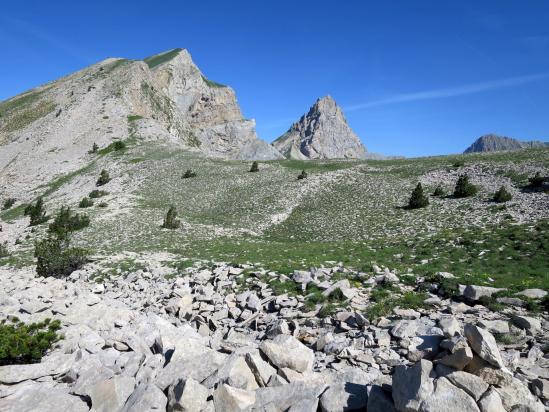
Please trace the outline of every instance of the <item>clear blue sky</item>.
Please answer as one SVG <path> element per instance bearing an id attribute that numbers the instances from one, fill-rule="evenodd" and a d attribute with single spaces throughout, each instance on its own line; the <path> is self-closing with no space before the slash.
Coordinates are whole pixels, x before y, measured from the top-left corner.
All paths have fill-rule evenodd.
<path id="1" fill-rule="evenodd" d="M 321 96 L 331 94 L 343 108 L 350 124 L 371 152 L 412 156 L 462 152 L 477 136 L 491 132 L 524 139 L 549 140 L 549 0 L 473 0 L 447 1 L 436 0 L 348 1 L 201 1 L 23 1 L 3 3 L 0 15 L 0 40 L 3 45 L 0 69 L 0 99 L 4 99 L 108 57 L 140 58 L 176 47 L 187 48 L 202 71 L 211 79 L 234 87 L 245 117 L 256 118 L 258 134 L 269 142 L 281 134 Z"/>

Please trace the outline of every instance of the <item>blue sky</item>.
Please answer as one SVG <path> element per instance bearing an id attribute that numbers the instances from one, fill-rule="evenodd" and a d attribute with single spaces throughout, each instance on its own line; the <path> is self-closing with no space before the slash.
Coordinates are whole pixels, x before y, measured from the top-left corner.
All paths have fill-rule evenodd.
<path id="1" fill-rule="evenodd" d="M 270 141 L 280 135 L 320 97 L 330 93 L 342 107 L 350 124 L 371 152 L 415 156 L 461 152 L 478 136 L 491 132 L 524 139 L 549 140 L 549 0 L 477 0 L 445 1 L 435 0 L 345 1 L 208 1 L 196 2 L 172 1 L 100 1 L 27 1 L 3 3 L 0 15 L 0 40 L 4 46 L 0 68 L 0 99 L 4 99 L 108 57 L 142 58 L 175 47 L 187 48 L 206 77 L 234 87 L 245 117 L 256 118 L 259 136 Z"/>

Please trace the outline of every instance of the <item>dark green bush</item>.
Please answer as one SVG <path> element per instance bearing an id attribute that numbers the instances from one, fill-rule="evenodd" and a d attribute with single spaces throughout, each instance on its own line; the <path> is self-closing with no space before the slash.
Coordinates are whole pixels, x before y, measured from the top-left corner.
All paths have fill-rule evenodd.
<path id="1" fill-rule="evenodd" d="M 182 176 L 183 179 L 196 177 L 198 175 L 190 169 L 188 169 Z"/>
<path id="2" fill-rule="evenodd" d="M 464 175 L 460 175 L 456 184 L 454 192 L 454 196 L 457 198 L 463 198 L 467 197 L 474 196 L 478 191 L 477 187 L 469 182 L 469 177 L 465 173 Z"/>
<path id="3" fill-rule="evenodd" d="M 113 147 L 115 151 L 117 151 L 122 150 L 126 148 L 126 144 L 122 141 L 118 140 L 113 143 Z"/>
<path id="4" fill-rule="evenodd" d="M 433 193 L 433 196 L 440 197 L 445 196 L 446 193 L 445 192 L 441 185 L 438 185 Z"/>
<path id="5" fill-rule="evenodd" d="M 99 198 L 108 195 L 108 193 L 109 192 L 100 190 L 94 189 L 96 190 L 91 191 L 88 196 L 90 199 Z"/>
<path id="6" fill-rule="evenodd" d="M 308 175 L 307 174 L 305 170 L 301 170 L 303 171 L 298 175 L 297 179 L 299 180 L 306 179 Z"/>
<path id="7" fill-rule="evenodd" d="M 418 183 L 416 187 L 413 191 L 409 200 L 408 207 L 411 209 L 416 209 L 425 207 L 429 204 L 429 200 L 427 196 L 425 196 L 421 183 Z"/>
<path id="8" fill-rule="evenodd" d="M 109 205 L 105 202 L 102 202 L 98 204 L 98 207 L 103 208 L 105 208 Z"/>
<path id="9" fill-rule="evenodd" d="M 59 211 L 54 220 L 49 226 L 49 233 L 57 236 L 57 238 L 63 239 L 67 238 L 70 232 L 77 231 L 89 226 L 90 221 L 88 216 L 72 212 L 71 207 L 63 206 Z"/>
<path id="10" fill-rule="evenodd" d="M 69 238 L 54 237 L 50 235 L 49 237 L 35 243 L 34 255 L 37 260 L 37 264 L 36 271 L 39 276 L 62 278 L 68 276 L 74 271 L 80 269 L 87 261 L 87 252 L 83 249 L 70 247 Z"/>
<path id="11" fill-rule="evenodd" d="M 102 186 L 106 184 L 111 180 L 108 172 L 104 169 L 101 172 L 99 177 L 96 183 L 96 186 Z"/>
<path id="12" fill-rule="evenodd" d="M 6 210 L 10 208 L 15 204 L 16 200 L 15 198 L 7 198 L 4 202 L 3 206 L 3 210 Z"/>
<path id="13" fill-rule="evenodd" d="M 42 357 L 61 336 L 56 333 L 60 328 L 60 320 L 55 320 L 45 319 L 43 322 L 26 324 L 17 320 L 10 321 L 6 320 L 0 321 L 0 366 L 5 365 L 31 363 L 40 361 Z"/>
<path id="14" fill-rule="evenodd" d="M 512 199 L 512 195 L 508 192 L 504 186 L 502 186 L 494 193 L 493 200 L 493 201 L 499 203 L 503 203 L 511 200 Z"/>
<path id="15" fill-rule="evenodd" d="M 6 257 L 9 256 L 9 251 L 7 247 L 7 242 L 3 242 L 5 243 L 0 243 L 0 258 Z"/>
<path id="16" fill-rule="evenodd" d="M 532 177 L 528 179 L 531 187 L 542 187 L 545 180 L 546 179 L 542 176 L 541 176 L 540 172 L 536 172 L 535 176 Z"/>
<path id="17" fill-rule="evenodd" d="M 24 211 L 24 216 L 30 216 L 30 226 L 34 226 L 38 225 L 47 221 L 49 217 L 45 214 L 43 198 L 39 197 L 35 203 L 36 204 L 31 204 L 27 205 Z"/>
<path id="18" fill-rule="evenodd" d="M 94 202 L 90 199 L 86 197 L 83 197 L 79 203 L 79 208 L 87 208 L 93 206 Z"/>
<path id="19" fill-rule="evenodd" d="M 94 141 L 92 148 L 89 153 L 97 153 L 97 152 L 99 148 L 99 147 Z"/>
<path id="20" fill-rule="evenodd" d="M 258 172 L 259 170 L 258 162 L 256 161 L 255 160 L 252 164 L 250 169 L 249 172 Z"/>
<path id="21" fill-rule="evenodd" d="M 463 167 L 465 164 L 466 163 L 462 160 L 457 160 L 453 163 L 453 167 L 456 168 Z"/>
<path id="22" fill-rule="evenodd" d="M 179 228 L 180 224 L 180 222 L 177 218 L 177 212 L 174 206 L 171 206 L 168 211 L 166 216 L 163 222 L 162 227 L 168 229 L 175 229 Z"/>

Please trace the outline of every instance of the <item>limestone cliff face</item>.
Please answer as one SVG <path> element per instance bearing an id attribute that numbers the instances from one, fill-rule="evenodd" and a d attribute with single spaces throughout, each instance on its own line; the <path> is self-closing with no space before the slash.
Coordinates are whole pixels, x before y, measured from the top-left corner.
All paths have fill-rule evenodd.
<path id="1" fill-rule="evenodd" d="M 200 151 L 209 156 L 233 159 L 275 159 L 283 157 L 271 145 L 257 138 L 254 120 L 244 120 L 232 89 L 207 80 L 193 62 L 187 50 L 175 49 L 138 61 L 116 58 L 109 59 L 0 103 L 0 184 L 9 182 L 13 176 L 20 175 L 16 182 L 23 187 L 38 177 L 46 181 L 57 175 L 75 170 L 91 160 L 88 153 L 94 142 L 103 148 L 117 140 L 129 140 L 134 143 L 158 140 Z"/>
<path id="2" fill-rule="evenodd" d="M 489 134 L 480 137 L 470 146 L 463 153 L 486 152 L 501 151 L 510 150 L 514 150 L 526 148 L 544 147 L 548 144 L 540 141 L 520 141 L 513 138 L 493 134 Z"/>
<path id="3" fill-rule="evenodd" d="M 286 133 L 273 142 L 273 146 L 280 152 L 287 157 L 295 159 L 362 159 L 367 157 L 367 153 L 359 138 L 350 128 L 341 109 L 329 95 L 316 101 L 307 114 L 303 115 L 298 122 L 294 123 Z"/>

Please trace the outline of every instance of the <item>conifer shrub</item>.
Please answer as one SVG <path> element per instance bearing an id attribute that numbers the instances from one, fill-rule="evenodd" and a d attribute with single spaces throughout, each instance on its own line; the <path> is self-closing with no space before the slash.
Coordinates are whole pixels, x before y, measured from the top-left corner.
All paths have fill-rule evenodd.
<path id="1" fill-rule="evenodd" d="M 72 212 L 71 207 L 63 206 L 59 211 L 54 220 L 49 226 L 48 232 L 60 239 L 67 239 L 70 232 L 77 231 L 89 226 L 90 220 L 88 216 Z"/>
<path id="2" fill-rule="evenodd" d="M 252 164 L 250 169 L 249 172 L 258 172 L 259 170 L 258 162 L 256 161 L 255 160 Z"/>
<path id="3" fill-rule="evenodd" d="M 93 206 L 94 202 L 90 199 L 87 197 L 85 197 L 80 200 L 78 207 L 81 208 L 87 208 Z"/>
<path id="4" fill-rule="evenodd" d="M 0 366 L 15 364 L 22 364 L 39 362 L 52 345 L 62 337 L 56 333 L 61 327 L 60 321 L 47 319 L 41 322 L 26 324 L 17 319 L 7 320 L 5 319 L 0 322 Z"/>
<path id="5" fill-rule="evenodd" d="M 96 186 L 102 186 L 106 184 L 111 180 L 108 172 L 104 169 L 101 172 L 99 177 L 96 183 Z"/>
<path id="6" fill-rule="evenodd" d="M 99 198 L 104 196 L 108 195 L 108 192 L 106 191 L 100 190 L 94 189 L 96 190 L 91 191 L 88 196 L 91 199 Z"/>
<path id="7" fill-rule="evenodd" d="M 445 192 L 441 185 L 438 185 L 435 189 L 434 193 L 433 191 L 433 196 L 438 197 L 440 197 L 445 196 Z"/>
<path id="8" fill-rule="evenodd" d="M 8 198 L 4 201 L 3 206 L 3 210 L 5 210 L 9 209 L 15 204 L 16 200 L 15 198 Z"/>
<path id="9" fill-rule="evenodd" d="M 190 169 L 189 169 L 185 171 L 185 172 L 182 176 L 183 179 L 192 178 L 197 176 L 197 174 Z"/>
<path id="10" fill-rule="evenodd" d="M 503 203 L 511 200 L 512 199 L 512 195 L 508 192 L 504 186 L 502 186 L 494 193 L 493 200 L 493 201 L 499 203 Z"/>
<path id="11" fill-rule="evenodd" d="M 453 163 L 453 167 L 456 168 L 463 167 L 465 164 L 466 163 L 462 160 L 457 160 Z"/>
<path id="12" fill-rule="evenodd" d="M 540 172 L 536 172 L 536 174 L 532 177 L 528 179 L 529 181 L 529 186 L 534 188 L 538 188 L 542 186 L 543 186 L 544 180 L 545 180 L 543 176 L 541 176 Z"/>
<path id="13" fill-rule="evenodd" d="M 166 216 L 163 222 L 162 227 L 168 229 L 175 229 L 179 228 L 180 224 L 180 220 L 177 219 L 177 212 L 175 206 L 171 206 L 168 211 Z"/>
<path id="14" fill-rule="evenodd" d="M 463 198 L 467 197 L 474 196 L 478 191 L 477 187 L 469 182 L 469 177 L 465 174 L 460 175 L 456 184 L 454 192 L 454 197 L 459 198 Z"/>
<path id="15" fill-rule="evenodd" d="M 102 208 L 106 208 L 108 205 L 108 203 L 104 202 L 102 202 L 98 204 L 98 207 Z"/>
<path id="16" fill-rule="evenodd" d="M 297 179 L 299 180 L 306 179 L 308 175 L 307 174 L 305 170 L 301 170 L 303 171 L 298 175 Z"/>
<path id="17" fill-rule="evenodd" d="M 426 207 L 429 203 L 428 197 L 424 194 L 423 189 L 421 183 L 418 183 L 416 187 L 413 191 L 409 200 L 408 207 L 411 209 L 416 209 Z"/>
<path id="18" fill-rule="evenodd" d="M 47 221 L 49 217 L 46 214 L 44 206 L 43 198 L 39 197 L 35 203 L 27 205 L 24 211 L 24 215 L 30 217 L 30 226 L 34 226 L 38 225 Z"/>
<path id="19" fill-rule="evenodd" d="M 10 255 L 7 245 L 7 241 L 3 243 L 0 243 L 0 258 L 7 257 Z"/>
<path id="20" fill-rule="evenodd" d="M 65 237 L 51 234 L 45 239 L 35 242 L 34 256 L 37 260 L 37 265 L 36 269 L 38 276 L 48 277 L 63 278 L 69 275 L 74 271 L 80 269 L 87 261 L 87 253 L 84 249 L 80 248 L 71 247 L 67 232 Z"/>
<path id="21" fill-rule="evenodd" d="M 99 146 L 94 141 L 92 148 L 89 152 L 89 153 L 94 154 L 92 153 L 97 153 L 99 148 Z"/>

